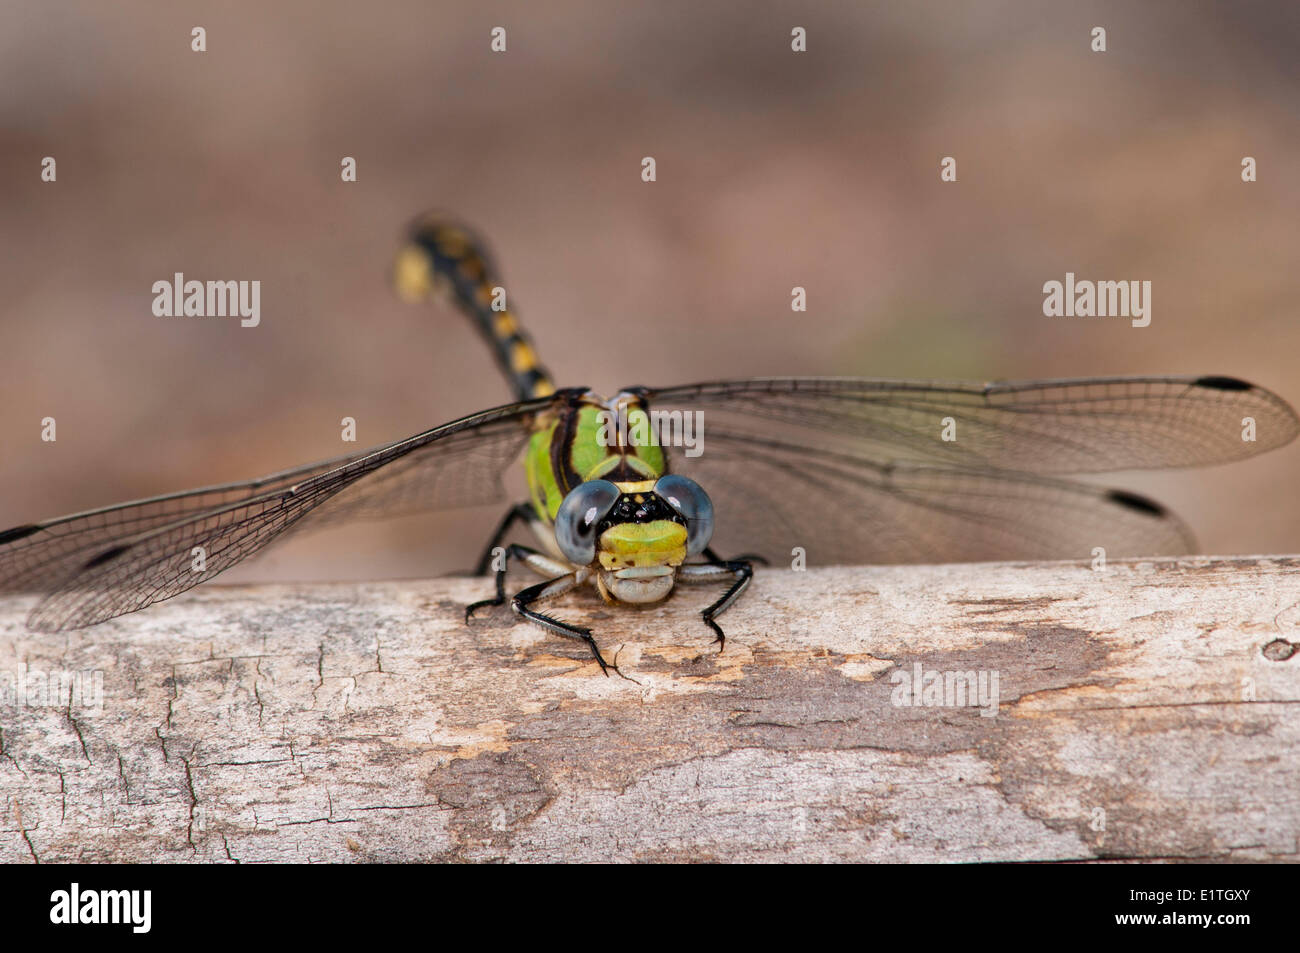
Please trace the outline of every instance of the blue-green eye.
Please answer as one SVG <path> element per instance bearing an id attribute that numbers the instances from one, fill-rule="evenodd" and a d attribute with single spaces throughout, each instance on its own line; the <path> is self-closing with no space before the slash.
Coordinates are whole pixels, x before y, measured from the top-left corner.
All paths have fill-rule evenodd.
<path id="1" fill-rule="evenodd" d="M 714 527 L 714 510 L 710 498 L 698 484 L 687 478 L 673 474 L 662 476 L 656 483 L 654 489 L 655 494 L 686 520 L 687 532 L 687 556 L 698 555 L 709 545 Z"/>
<path id="2" fill-rule="evenodd" d="M 597 529 L 621 496 L 621 492 L 614 483 L 604 480 L 596 480 L 583 483 L 569 492 L 558 509 L 554 529 L 557 543 L 562 553 L 575 565 L 587 565 L 595 559 Z"/>

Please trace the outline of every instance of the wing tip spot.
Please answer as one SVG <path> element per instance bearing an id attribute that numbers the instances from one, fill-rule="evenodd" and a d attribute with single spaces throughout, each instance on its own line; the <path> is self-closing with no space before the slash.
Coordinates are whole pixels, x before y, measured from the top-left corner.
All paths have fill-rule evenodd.
<path id="1" fill-rule="evenodd" d="M 39 531 L 41 526 L 34 524 L 27 524 L 0 531 L 0 545 L 10 543 L 27 537 Z"/>
<path id="2" fill-rule="evenodd" d="M 1132 510 L 1160 518 L 1169 518 L 1169 512 L 1165 507 L 1151 499 L 1137 494 L 1122 490 L 1109 490 L 1106 495 L 1109 500 Z"/>
<path id="3" fill-rule="evenodd" d="M 109 561 L 125 552 L 130 548 L 130 544 L 119 544 L 101 552 L 86 563 L 82 569 L 88 570 L 101 565 Z"/>
<path id="4" fill-rule="evenodd" d="M 1231 391 L 1248 391 L 1254 389 L 1254 385 L 1238 378 L 1227 376 L 1211 375 L 1198 378 L 1194 381 L 1195 386 L 1216 390 Z"/>

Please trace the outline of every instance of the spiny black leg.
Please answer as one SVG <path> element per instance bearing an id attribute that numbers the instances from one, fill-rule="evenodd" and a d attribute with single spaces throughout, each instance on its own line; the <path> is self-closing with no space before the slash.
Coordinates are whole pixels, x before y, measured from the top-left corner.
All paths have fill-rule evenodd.
<path id="1" fill-rule="evenodd" d="M 515 595 L 512 601 L 513 610 L 526 619 L 558 635 L 585 642 L 607 677 L 609 673 L 609 665 L 604 659 L 593 637 L 589 628 L 572 625 L 530 609 L 529 605 L 543 598 L 561 593 L 570 589 L 577 583 L 572 575 L 564 576 L 526 588 Z"/>
<path id="2" fill-rule="evenodd" d="M 523 559 L 530 555 L 537 556 L 542 554 L 530 548 L 516 544 L 513 544 L 506 548 L 501 567 L 495 574 L 496 584 L 496 594 L 495 598 L 475 602 L 466 607 L 465 619 L 467 623 L 478 609 L 490 606 L 501 606 L 506 602 L 505 584 L 510 558 Z"/>
<path id="3" fill-rule="evenodd" d="M 720 653 L 725 647 L 725 634 L 714 619 L 731 606 L 751 581 L 753 573 L 752 564 L 744 560 L 732 560 L 715 563 L 683 565 L 678 571 L 678 579 L 687 583 L 709 581 L 730 574 L 734 579 L 733 583 L 722 597 L 702 612 L 702 619 L 713 631 L 720 646 Z"/>
<path id="4" fill-rule="evenodd" d="M 720 654 L 725 647 L 725 634 L 716 622 L 715 617 L 725 611 L 736 600 L 752 579 L 753 571 L 752 563 L 742 560 L 731 560 L 724 564 L 725 568 L 736 576 L 735 582 L 721 598 L 702 612 L 703 621 L 716 633 Z"/>
<path id="5" fill-rule="evenodd" d="M 512 506 L 498 526 L 486 547 L 475 570 L 475 575 L 486 575 L 490 568 L 494 550 L 498 547 L 503 539 L 516 522 L 526 522 L 531 518 L 533 510 L 526 504 L 519 503 Z"/>

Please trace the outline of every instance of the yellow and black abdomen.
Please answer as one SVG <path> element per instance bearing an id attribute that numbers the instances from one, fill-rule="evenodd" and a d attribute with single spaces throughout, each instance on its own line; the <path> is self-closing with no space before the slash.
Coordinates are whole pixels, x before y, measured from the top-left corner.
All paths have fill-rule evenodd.
<path id="1" fill-rule="evenodd" d="M 483 243 L 464 227 L 430 215 L 413 224 L 408 242 L 399 252 L 394 267 L 394 284 L 399 294 L 409 301 L 426 301 L 447 290 L 462 312 L 469 316 L 491 347 L 498 363 L 510 382 L 518 400 L 526 400 L 555 393 L 555 386 L 547 371 L 540 365 L 533 344 L 521 329 Z"/>

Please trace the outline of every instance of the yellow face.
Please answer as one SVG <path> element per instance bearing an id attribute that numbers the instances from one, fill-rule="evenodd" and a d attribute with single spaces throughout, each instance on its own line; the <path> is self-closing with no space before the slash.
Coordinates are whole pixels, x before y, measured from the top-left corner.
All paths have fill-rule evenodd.
<path id="1" fill-rule="evenodd" d="M 657 566 L 680 566 L 686 559 L 687 529 L 679 523 L 668 520 L 656 520 L 645 523 L 625 523 L 612 526 L 600 536 L 598 544 L 598 558 L 601 569 L 616 570 Z"/>
<path id="2" fill-rule="evenodd" d="M 597 546 L 598 574 L 598 587 L 605 597 L 628 603 L 647 603 L 661 600 L 671 592 L 675 581 L 675 569 L 685 561 L 687 554 L 687 529 L 681 524 L 671 519 L 657 519 L 644 522 L 617 523 L 605 530 L 599 537 Z M 615 484 L 637 504 L 652 496 L 653 481 L 642 483 L 621 483 Z"/>
<path id="3" fill-rule="evenodd" d="M 677 571 L 688 558 L 706 552 L 713 525 L 712 504 L 699 486 L 687 478 L 669 474 L 653 480 L 627 480 L 589 479 L 569 492 L 558 507 L 553 525 L 557 550 L 574 565 L 594 570 L 597 587 L 606 600 L 635 603 L 655 602 L 667 596 L 673 588 Z"/>

